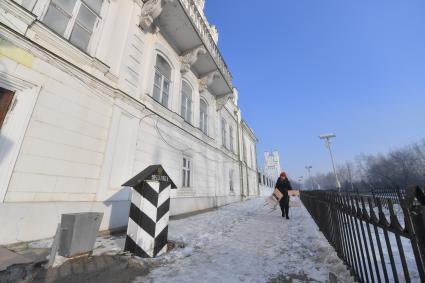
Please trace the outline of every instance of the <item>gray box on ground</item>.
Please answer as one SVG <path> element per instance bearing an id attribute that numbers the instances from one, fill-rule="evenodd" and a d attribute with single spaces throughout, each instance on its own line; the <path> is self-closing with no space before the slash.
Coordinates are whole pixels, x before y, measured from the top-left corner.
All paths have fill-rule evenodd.
<path id="1" fill-rule="evenodd" d="M 61 228 L 60 226 L 61 233 L 59 245 L 59 255 L 66 257 L 70 257 L 89 252 L 93 250 L 103 215 L 103 213 L 88 212 L 90 213 L 87 213 L 62 214 L 61 223 Z"/>

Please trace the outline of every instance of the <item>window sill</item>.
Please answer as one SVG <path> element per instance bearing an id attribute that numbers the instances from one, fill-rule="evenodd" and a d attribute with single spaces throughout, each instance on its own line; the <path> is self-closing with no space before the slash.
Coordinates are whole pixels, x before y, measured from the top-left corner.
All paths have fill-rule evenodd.
<path id="1" fill-rule="evenodd" d="M 37 20 L 33 24 L 28 31 L 28 37 L 35 42 L 57 55 L 90 73 L 97 72 L 108 77 L 109 79 L 114 80 L 115 76 L 109 73 L 110 67 L 98 59 L 89 55 L 89 54 L 74 46 L 68 41 L 48 28 L 45 24 Z"/>

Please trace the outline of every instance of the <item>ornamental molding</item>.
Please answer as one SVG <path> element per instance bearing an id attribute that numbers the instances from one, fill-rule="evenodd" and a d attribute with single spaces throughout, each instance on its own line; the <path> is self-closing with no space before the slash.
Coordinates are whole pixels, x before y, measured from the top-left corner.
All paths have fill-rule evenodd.
<path id="1" fill-rule="evenodd" d="M 10 14 L 19 19 L 25 24 L 27 25 L 27 26 L 31 24 L 36 20 L 36 16 L 27 11 L 18 4 L 13 1 L 0 1 L 0 9 L 4 9 L 5 14 L 11 13 Z"/>
<path id="2" fill-rule="evenodd" d="M 26 89 L 30 89 L 38 86 L 37 85 L 37 84 L 13 75 L 12 74 L 8 72 L 4 72 L 0 71 L 0 86 L 3 88 L 8 89 L 12 91 L 21 91 Z"/>
<path id="3" fill-rule="evenodd" d="M 229 94 L 220 95 L 216 97 L 216 105 L 217 111 L 220 111 L 226 104 L 229 99 L 233 99 L 233 93 L 227 93 Z"/>
<path id="4" fill-rule="evenodd" d="M 83 69 L 87 70 L 87 67 L 96 69 L 104 75 L 110 71 L 110 67 L 98 59 L 90 56 L 84 52 L 74 46 L 69 42 L 53 32 L 41 22 L 35 21 L 29 30 L 27 37 L 52 52 L 61 57 L 70 60 L 74 64 L 82 68 Z"/>
<path id="5" fill-rule="evenodd" d="M 199 91 L 200 93 L 205 92 L 208 88 L 213 82 L 215 78 L 220 76 L 218 70 L 213 70 L 215 71 L 210 72 L 205 75 L 200 79 L 199 80 Z"/>
<path id="6" fill-rule="evenodd" d="M 159 28 L 154 24 L 155 19 L 159 17 L 159 16 L 162 12 L 164 6 L 169 3 L 174 2 L 174 0 L 143 0 L 144 4 L 142 7 L 141 12 L 139 26 L 145 31 L 151 31 L 155 33 L 159 32 Z"/>
<path id="7" fill-rule="evenodd" d="M 180 56 L 181 66 L 181 73 L 185 73 L 189 71 L 192 65 L 195 64 L 198 59 L 200 54 L 204 56 L 207 52 L 207 51 L 203 45 L 199 45 L 201 46 L 196 47 L 185 52 L 184 52 L 182 56 Z"/>

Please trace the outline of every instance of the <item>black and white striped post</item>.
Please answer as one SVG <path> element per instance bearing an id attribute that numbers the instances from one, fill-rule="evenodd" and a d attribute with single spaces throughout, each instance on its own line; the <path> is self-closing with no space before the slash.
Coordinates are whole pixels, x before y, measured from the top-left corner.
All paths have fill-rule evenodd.
<path id="1" fill-rule="evenodd" d="M 152 258 L 160 255 L 166 252 L 167 247 L 170 200 L 170 195 L 171 189 L 176 189 L 176 186 L 167 174 L 161 165 L 153 165 L 148 167 L 123 185 L 127 187 L 132 187 L 130 211 L 125 246 L 124 250 L 128 251 L 137 256 L 145 258 Z"/>

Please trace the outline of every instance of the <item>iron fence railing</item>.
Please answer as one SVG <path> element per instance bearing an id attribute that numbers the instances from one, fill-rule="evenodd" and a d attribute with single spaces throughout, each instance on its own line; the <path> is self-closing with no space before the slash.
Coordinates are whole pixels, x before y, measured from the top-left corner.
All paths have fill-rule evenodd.
<path id="1" fill-rule="evenodd" d="M 301 191 L 301 200 L 315 221 L 318 226 L 330 243 L 335 249 L 339 257 L 347 264 L 358 281 L 363 282 L 425 282 L 425 202 L 423 193 L 418 186 L 406 192 L 403 197 L 398 192 L 396 204 L 392 199 L 385 196 L 358 194 L 344 192 L 340 193 L 336 191 Z M 387 208 L 382 204 L 387 202 Z"/>
<path id="2" fill-rule="evenodd" d="M 366 188 L 362 188 L 348 189 L 344 191 L 346 193 L 364 196 L 368 196 L 381 199 L 383 201 L 383 205 L 387 206 L 387 200 L 391 200 L 393 204 L 394 203 L 400 204 L 400 200 L 401 200 L 405 199 L 406 195 L 406 190 L 398 187 L 386 187 L 382 188 L 376 187 L 364 187 Z"/>

